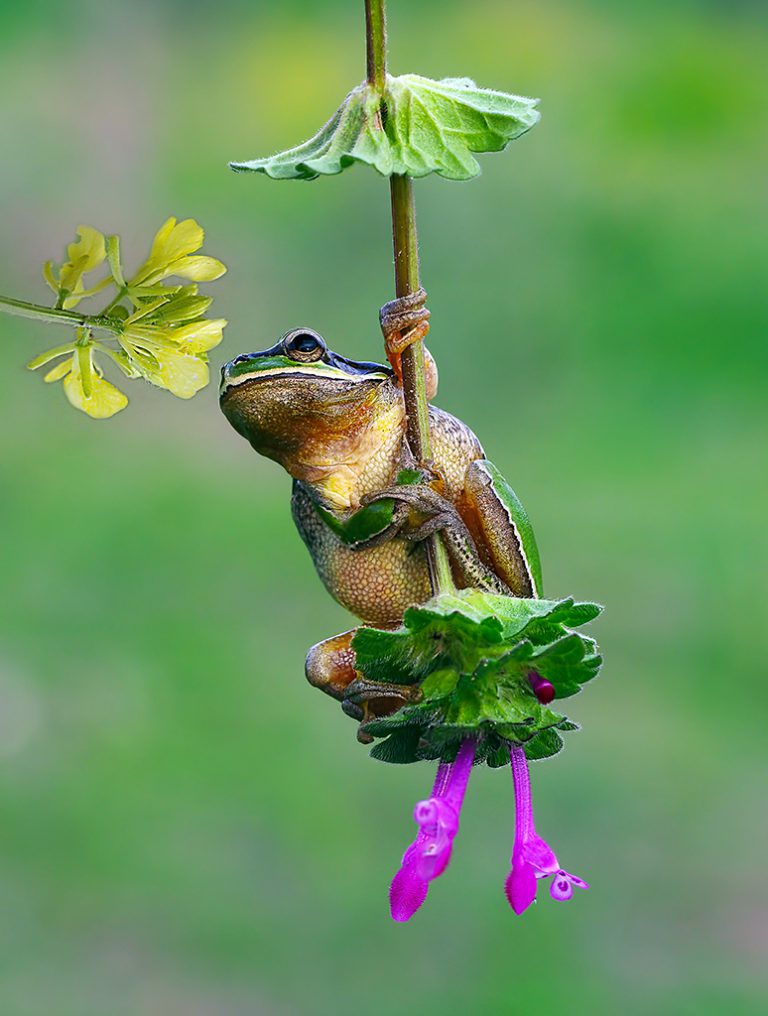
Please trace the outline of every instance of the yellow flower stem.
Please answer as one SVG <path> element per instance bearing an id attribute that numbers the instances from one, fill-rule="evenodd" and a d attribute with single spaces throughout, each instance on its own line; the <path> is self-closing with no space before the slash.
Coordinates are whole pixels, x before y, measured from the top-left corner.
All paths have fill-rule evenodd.
<path id="1" fill-rule="evenodd" d="M 74 327 L 86 327 L 105 331 L 116 336 L 122 333 L 121 323 L 109 318 L 107 313 L 91 316 L 73 311 L 53 308 L 0 295 L 0 312 L 6 313 L 46 323 L 65 324 Z"/>
<path id="2" fill-rule="evenodd" d="M 116 295 L 104 309 L 101 315 L 107 316 L 122 300 L 127 294 L 127 286 L 119 288 Z"/>

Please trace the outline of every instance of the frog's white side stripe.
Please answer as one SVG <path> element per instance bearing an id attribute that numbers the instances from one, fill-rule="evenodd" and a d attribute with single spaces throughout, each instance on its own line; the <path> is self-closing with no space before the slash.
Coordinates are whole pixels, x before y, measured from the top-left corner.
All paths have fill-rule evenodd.
<path id="1" fill-rule="evenodd" d="M 522 537 L 512 516 L 507 506 L 501 499 L 497 497 L 497 501 L 503 509 L 508 520 L 516 541 L 519 552 L 525 568 L 526 574 L 535 598 L 540 598 L 540 593 L 523 545 Z M 477 461 L 472 463 L 483 472 L 489 481 L 492 492 L 494 489 L 494 483 L 492 475 L 481 461 Z"/>
<path id="2" fill-rule="evenodd" d="M 391 376 L 383 372 L 373 372 L 362 374 L 350 374 L 328 364 L 317 366 L 311 363 L 297 364 L 295 368 L 283 366 L 258 370 L 226 378 L 222 383 L 221 390 L 222 394 L 230 389 L 250 380 L 269 376 L 293 374 L 300 375 L 313 375 L 353 383 L 358 383 L 372 380 L 386 380 Z"/>

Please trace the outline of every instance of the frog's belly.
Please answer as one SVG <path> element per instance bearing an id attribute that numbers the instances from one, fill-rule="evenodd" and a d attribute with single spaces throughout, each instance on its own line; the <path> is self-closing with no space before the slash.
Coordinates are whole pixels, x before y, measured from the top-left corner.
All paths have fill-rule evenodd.
<path id="1" fill-rule="evenodd" d="M 295 523 L 310 552 L 319 576 L 332 596 L 347 609 L 366 622 L 383 625 L 399 622 L 408 606 L 426 601 L 431 594 L 428 567 L 425 548 L 398 537 L 378 546 L 353 550 L 343 544 L 317 513 L 312 502 L 300 485 L 295 484 L 292 502 L 292 511 Z"/>
<path id="2" fill-rule="evenodd" d="M 424 545 L 415 546 L 402 538 L 396 538 L 385 544 L 355 551 L 339 544 L 328 556 L 314 557 L 318 573 L 329 591 L 342 605 L 364 621 L 375 624 L 384 625 L 399 622 L 408 606 L 428 600 L 431 594 L 428 566 Z"/>

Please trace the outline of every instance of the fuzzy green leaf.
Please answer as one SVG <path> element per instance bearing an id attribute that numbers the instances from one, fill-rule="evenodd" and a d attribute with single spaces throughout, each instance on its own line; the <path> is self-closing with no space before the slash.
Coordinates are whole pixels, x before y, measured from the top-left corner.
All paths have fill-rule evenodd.
<path id="1" fill-rule="evenodd" d="M 529 130 L 540 119 L 536 100 L 481 88 L 468 78 L 431 79 L 409 73 L 398 77 L 388 76 L 383 97 L 365 82 L 353 90 L 328 122 L 312 138 L 297 147 L 266 158 L 230 163 L 232 170 L 261 172 L 275 179 L 314 179 L 320 175 L 334 175 L 357 162 L 367 164 L 386 177 L 397 173 L 419 178 L 434 172 L 448 179 L 465 180 L 479 175 L 480 167 L 473 153 L 502 151 L 508 143 Z"/>
<path id="2" fill-rule="evenodd" d="M 398 631 L 361 628 L 353 641 L 357 668 L 367 680 L 420 685 L 422 700 L 405 706 L 392 715 L 368 720 L 362 729 L 385 740 L 372 749 L 373 756 L 384 761 L 408 762 L 426 759 L 451 759 L 464 738 L 477 738 L 477 759 L 495 767 L 502 764 L 511 742 L 524 745 L 529 758 L 546 758 L 560 750 L 563 741 L 557 732 L 579 729 L 565 717 L 537 700 L 528 676 L 534 670 L 554 684 L 557 701 L 576 693 L 596 674 L 601 662 L 594 640 L 571 629 L 594 618 L 601 608 L 593 604 L 577 604 L 570 598 L 557 601 L 496 596 L 474 589 L 437 595 L 428 602 L 408 610 Z"/>

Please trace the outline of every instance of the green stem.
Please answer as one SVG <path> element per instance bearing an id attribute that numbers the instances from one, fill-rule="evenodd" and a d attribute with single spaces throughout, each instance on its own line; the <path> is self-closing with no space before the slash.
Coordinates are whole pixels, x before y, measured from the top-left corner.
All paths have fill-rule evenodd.
<path id="1" fill-rule="evenodd" d="M 74 327 L 86 327 L 104 330 L 114 335 L 120 334 L 120 328 L 116 322 L 104 315 L 92 316 L 62 309 L 53 308 L 0 295 L 0 312 L 6 313 L 46 323 L 65 324 Z"/>
<path id="2" fill-rule="evenodd" d="M 413 188 L 413 182 L 408 176 L 392 175 L 390 182 L 396 294 L 400 298 L 416 292 L 420 287 L 418 245 Z M 417 460 L 426 462 L 431 459 L 431 448 L 425 372 L 424 342 L 419 341 L 408 347 L 402 355 L 402 368 L 405 402 L 408 413 L 407 432 L 409 443 Z"/>
<path id="3" fill-rule="evenodd" d="M 420 288 L 418 242 L 412 181 L 408 176 L 393 175 L 390 180 L 396 296 L 401 297 L 416 292 Z M 428 463 L 431 459 L 431 447 L 426 380 L 424 343 L 420 340 L 406 348 L 401 357 L 407 438 L 412 452 L 418 463 Z M 433 589 L 436 593 L 454 590 L 449 558 L 445 546 L 438 534 L 428 539 L 427 548 Z"/>
<path id="4" fill-rule="evenodd" d="M 367 56 L 367 80 L 380 94 L 384 91 L 386 76 L 386 23 L 385 0 L 365 0 Z"/>
<path id="5" fill-rule="evenodd" d="M 412 180 L 408 176 L 393 175 L 390 180 L 396 295 L 401 298 L 420 289 L 418 242 Z M 402 368 L 407 440 L 418 463 L 428 463 L 431 459 L 431 448 L 425 366 L 424 344 L 421 340 L 409 346 L 402 355 Z M 367 53 L 367 76 L 369 83 L 383 93 L 386 79 L 386 21 L 385 0 L 365 0 Z M 432 587 L 434 592 L 452 591 L 454 587 L 448 554 L 438 534 L 426 541 Z"/>

